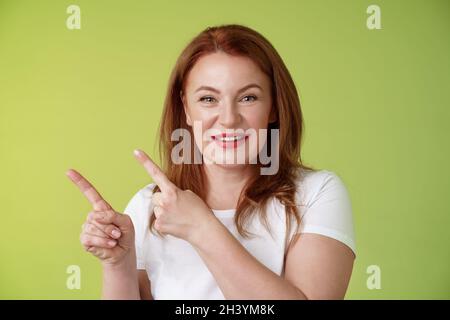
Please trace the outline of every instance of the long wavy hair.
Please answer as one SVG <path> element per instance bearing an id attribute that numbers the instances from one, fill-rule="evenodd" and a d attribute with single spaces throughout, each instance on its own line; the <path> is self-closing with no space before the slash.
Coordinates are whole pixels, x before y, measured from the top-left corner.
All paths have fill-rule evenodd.
<path id="1" fill-rule="evenodd" d="M 185 128 L 193 136 L 192 128 L 187 124 L 181 94 L 184 90 L 188 74 L 198 60 L 203 56 L 220 51 L 235 56 L 244 56 L 253 60 L 270 79 L 273 107 L 276 112 L 276 121 L 269 124 L 267 141 L 270 141 L 270 129 L 279 129 L 279 171 L 274 175 L 257 175 L 248 181 L 240 194 L 234 218 L 237 229 L 241 236 L 247 238 L 251 235 L 245 227 L 246 223 L 257 213 L 266 229 L 271 233 L 265 209 L 269 200 L 273 197 L 277 198 L 285 207 L 287 236 L 291 230 L 291 221 L 294 217 L 298 229 L 300 225 L 300 215 L 296 201 L 297 183 L 300 168 L 314 170 L 301 162 L 301 144 L 304 125 L 299 98 L 295 85 L 288 70 L 274 47 L 262 35 L 246 26 L 232 24 L 212 27 L 207 28 L 189 42 L 177 60 L 170 77 L 161 120 L 159 128 L 160 135 L 159 150 L 162 169 L 175 185 L 184 190 L 189 189 L 205 200 L 205 179 L 201 164 L 173 164 L 171 157 L 172 150 L 177 143 L 170 138 L 174 129 Z M 149 229 L 163 235 L 154 229 L 155 215 L 151 214 Z M 156 186 L 153 193 L 161 190 Z M 192 151 L 197 146 L 192 142 Z"/>

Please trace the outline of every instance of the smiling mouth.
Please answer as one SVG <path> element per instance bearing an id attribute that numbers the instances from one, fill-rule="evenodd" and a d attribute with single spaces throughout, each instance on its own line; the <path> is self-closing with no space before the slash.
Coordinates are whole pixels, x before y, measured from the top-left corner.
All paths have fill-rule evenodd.
<path id="1" fill-rule="evenodd" d="M 224 136 L 216 135 L 218 136 L 213 136 L 211 137 L 215 140 L 224 141 L 222 142 L 238 141 L 243 139 L 247 136 L 243 135 L 235 136 Z"/>
<path id="2" fill-rule="evenodd" d="M 248 136 L 249 135 L 228 135 L 224 133 L 220 135 L 217 135 L 211 136 L 214 141 L 220 146 L 223 148 L 235 148 L 246 140 L 247 140 Z"/>

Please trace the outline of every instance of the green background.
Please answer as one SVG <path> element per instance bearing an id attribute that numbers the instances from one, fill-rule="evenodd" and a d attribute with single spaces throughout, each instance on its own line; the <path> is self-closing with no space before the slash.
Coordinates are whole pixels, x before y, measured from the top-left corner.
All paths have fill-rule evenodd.
<path id="1" fill-rule="evenodd" d="M 133 157 L 132 150 L 140 147 L 156 158 L 157 130 L 169 74 L 180 52 L 190 39 L 208 26 L 226 23 L 240 23 L 256 29 L 271 41 L 285 61 L 298 87 L 306 124 L 303 156 L 307 164 L 337 172 L 349 188 L 353 204 L 358 255 L 346 299 L 371 299 L 450 298 L 449 202 L 450 178 L 449 159 L 450 81 L 450 1 L 364 1 L 94 1 L 11 1 L 0 0 L 0 181 L 1 221 L 0 244 L 0 298 L 63 299 L 95 299 L 100 297 L 101 271 L 98 261 L 83 251 L 79 241 L 80 227 L 90 209 L 89 204 L 64 175 L 68 168 L 76 168 L 92 181 L 115 208 L 122 211 L 136 191 L 151 181 Z M 382 30 L 368 30 L 366 8 L 371 4 L 380 5 Z M 66 9 L 72 3 L 81 7 L 81 30 L 68 30 Z M 68 265 L 79 265 L 81 269 L 81 290 L 69 290 L 66 286 Z M 370 264 L 381 267 L 381 290 L 369 290 L 366 284 Z"/>

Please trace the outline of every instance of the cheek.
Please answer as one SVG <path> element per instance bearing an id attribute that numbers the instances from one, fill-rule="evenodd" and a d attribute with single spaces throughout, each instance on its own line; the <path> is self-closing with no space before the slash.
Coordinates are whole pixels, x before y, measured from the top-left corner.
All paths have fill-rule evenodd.
<path id="1" fill-rule="evenodd" d="M 194 135 L 194 142 L 201 151 L 206 147 L 204 146 L 212 141 L 208 141 L 206 136 L 209 129 L 213 128 L 215 121 L 216 117 L 212 115 L 203 112 L 195 115 L 192 119 L 192 127 Z"/>
<path id="2" fill-rule="evenodd" d="M 256 130 L 261 129 L 265 129 L 268 127 L 269 117 L 269 113 L 262 110 L 256 110 L 256 112 L 253 108 L 253 110 L 249 110 L 249 111 L 242 114 L 245 120 L 246 126 L 248 128 L 252 128 Z"/>
<path id="3" fill-rule="evenodd" d="M 217 111 L 211 108 L 211 109 L 193 107 L 189 109 L 189 113 L 192 124 L 193 127 L 196 121 L 196 126 L 202 128 L 203 132 L 210 128 L 214 123 L 214 122 L 217 117 Z"/>
<path id="4" fill-rule="evenodd" d="M 244 115 L 247 128 L 255 129 L 254 130 L 255 135 L 252 134 L 249 139 L 250 139 L 250 145 L 257 147 L 257 151 L 252 148 L 250 150 L 249 158 L 254 159 L 264 147 L 267 140 L 267 131 L 269 123 L 269 117 L 270 115 L 263 106 L 261 109 L 257 110 L 254 109 Z"/>
<path id="5" fill-rule="evenodd" d="M 193 107 L 189 109 L 189 114 L 192 122 L 197 121 L 204 123 L 212 122 L 217 115 L 217 111 L 211 108 L 211 109 Z"/>

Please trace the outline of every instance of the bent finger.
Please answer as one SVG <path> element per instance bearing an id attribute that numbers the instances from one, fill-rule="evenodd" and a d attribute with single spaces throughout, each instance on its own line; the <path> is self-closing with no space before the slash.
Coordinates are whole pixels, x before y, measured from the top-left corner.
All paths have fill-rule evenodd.
<path id="1" fill-rule="evenodd" d="M 83 245 L 83 246 L 88 247 L 111 248 L 115 246 L 116 246 L 117 242 L 116 240 L 108 239 L 103 237 L 95 236 L 83 233 L 82 233 L 80 237 L 80 240 Z"/>

